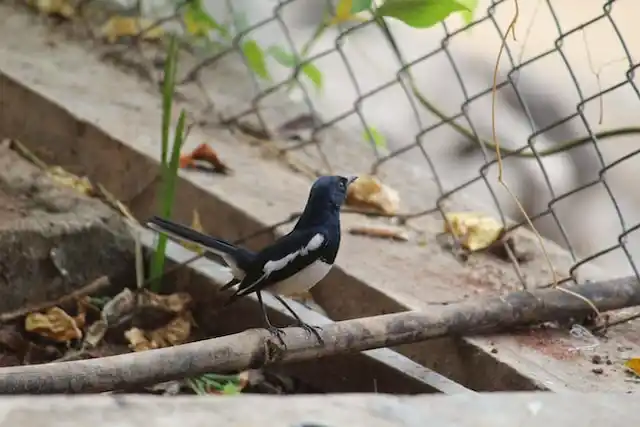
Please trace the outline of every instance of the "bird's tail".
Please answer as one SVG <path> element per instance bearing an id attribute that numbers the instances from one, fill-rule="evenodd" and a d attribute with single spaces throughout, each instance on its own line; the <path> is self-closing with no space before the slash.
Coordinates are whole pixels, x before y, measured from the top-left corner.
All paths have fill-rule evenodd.
<path id="1" fill-rule="evenodd" d="M 153 216 L 147 221 L 146 225 L 151 229 L 158 232 L 163 233 L 179 241 L 187 241 L 196 244 L 206 251 L 212 252 L 220 256 L 228 255 L 235 256 L 238 251 L 238 247 L 224 240 L 215 238 L 199 232 L 191 228 L 157 216 Z"/>

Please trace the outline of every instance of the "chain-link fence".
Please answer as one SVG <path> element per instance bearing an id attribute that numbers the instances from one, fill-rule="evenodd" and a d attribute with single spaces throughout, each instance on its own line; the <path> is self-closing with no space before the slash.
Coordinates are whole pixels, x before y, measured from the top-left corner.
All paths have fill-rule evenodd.
<path id="1" fill-rule="evenodd" d="M 496 140 L 500 143 L 505 180 L 541 233 L 569 250 L 575 262 L 572 272 L 586 263 L 599 262 L 613 277 L 637 272 L 634 261 L 640 259 L 640 218 L 640 196 L 635 190 L 640 164 L 640 127 L 636 126 L 640 109 L 640 91 L 635 77 L 640 49 L 633 27 L 640 8 L 633 0 L 585 1 L 569 5 L 558 0 L 541 0 L 519 4 L 515 40 L 506 32 L 517 8 L 514 0 L 480 1 L 472 16 L 456 14 L 431 28 L 417 29 L 395 19 L 358 19 L 330 24 L 336 6 L 322 0 L 252 1 L 179 2 L 159 23 L 179 25 L 183 32 L 182 47 L 190 53 L 191 66 L 183 66 L 181 85 L 194 85 L 206 92 L 206 74 L 219 79 L 219 66 L 233 56 L 242 61 L 246 73 L 228 86 L 252 84 L 232 111 L 220 111 L 226 124 L 251 116 L 286 140 L 285 151 L 304 154 L 321 173 L 366 167 L 401 187 L 410 220 L 442 210 L 446 200 L 466 192 L 502 218 L 511 217 L 522 226 L 528 224 L 513 199 L 497 180 Z M 494 114 L 493 72 L 502 40 L 506 40 L 496 76 Z M 224 102 L 212 94 L 206 108 L 219 109 Z M 340 143 L 326 139 L 334 129 L 345 135 Z"/>

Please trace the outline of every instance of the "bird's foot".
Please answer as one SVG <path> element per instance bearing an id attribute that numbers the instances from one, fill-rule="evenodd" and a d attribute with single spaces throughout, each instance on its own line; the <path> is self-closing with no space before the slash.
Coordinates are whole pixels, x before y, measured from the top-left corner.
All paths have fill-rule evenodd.
<path id="1" fill-rule="evenodd" d="M 320 344 L 323 344 L 324 342 L 319 332 L 320 331 L 322 330 L 322 327 L 313 325 L 310 325 L 303 322 L 300 322 L 298 326 L 305 330 L 308 334 L 310 334 L 314 335 Z"/>
<path id="2" fill-rule="evenodd" d="M 268 325 L 267 329 L 271 335 L 275 337 L 283 346 L 287 346 L 284 342 L 283 337 L 287 333 L 282 329 L 272 325 Z"/>

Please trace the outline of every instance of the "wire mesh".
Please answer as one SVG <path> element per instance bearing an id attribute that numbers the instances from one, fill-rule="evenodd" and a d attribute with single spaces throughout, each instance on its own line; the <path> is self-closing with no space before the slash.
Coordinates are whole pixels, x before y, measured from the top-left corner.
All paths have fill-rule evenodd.
<path id="1" fill-rule="evenodd" d="M 242 109 L 224 117 L 225 124 L 254 114 L 267 129 L 270 97 L 281 94 L 306 108 L 308 133 L 295 135 L 285 149 L 294 153 L 312 148 L 322 174 L 344 167 L 344 158 L 322 138 L 326 131 L 336 128 L 355 136 L 352 143 L 368 151 L 357 160 L 366 159 L 372 172 L 378 172 L 394 162 L 397 171 L 409 165 L 422 171 L 438 194 L 426 203 L 419 186 L 426 181 L 415 180 L 407 189 L 419 195 L 406 220 L 444 210 L 445 201 L 465 192 L 492 204 L 492 211 L 505 222 L 512 217 L 517 227 L 526 226 L 526 222 L 497 180 L 497 162 L 492 123 L 493 71 L 502 39 L 506 39 L 495 86 L 496 106 L 496 134 L 500 143 L 506 180 L 541 233 L 567 249 L 573 258 L 572 274 L 585 264 L 599 262 L 613 276 L 638 273 L 635 261 L 640 255 L 640 198 L 634 194 L 640 148 L 636 123 L 640 97 L 636 75 L 640 45 L 635 41 L 632 15 L 640 10 L 633 0 L 587 1 L 572 6 L 557 0 L 540 0 L 519 5 L 523 10 L 516 26 L 519 35 L 515 41 L 506 33 L 516 3 L 512 0 L 480 1 L 472 20 L 466 23 L 457 15 L 429 29 L 414 29 L 398 21 L 368 19 L 329 26 L 323 23 L 336 12 L 331 1 L 289 0 L 255 2 L 203 0 L 203 4 L 217 22 L 230 17 L 226 32 L 212 31 L 204 44 L 182 44 L 198 60 L 184 73 L 181 83 L 203 85 L 202 76 L 230 56 L 240 57 L 252 81 L 251 92 Z M 190 2 L 181 2 L 160 22 L 179 24 L 186 31 L 185 8 Z M 536 26 L 531 23 L 544 14 L 546 24 Z M 323 80 L 323 93 L 317 89 L 319 79 Z M 262 52 L 256 57 L 254 41 Z"/>
<path id="2" fill-rule="evenodd" d="M 257 20 L 236 34 L 231 50 L 242 53 L 242 40 L 250 36 L 261 41 L 260 30 L 275 23 L 281 36 L 280 41 L 295 58 L 297 66 L 276 84 L 266 84 L 253 74 L 256 93 L 245 110 L 229 119 L 263 111 L 262 101 L 278 91 L 295 86 L 310 115 L 318 117 L 308 138 L 291 146 L 290 151 L 314 146 L 325 167 L 323 172 L 330 171 L 335 158 L 316 136 L 352 117 L 351 131 L 369 136 L 373 172 L 405 154 L 411 157 L 409 161 L 429 171 L 439 193 L 435 204 L 418 209 L 413 215 L 418 216 L 439 210 L 443 213 L 443 202 L 458 193 L 480 184 L 486 190 L 485 198 L 491 200 L 501 218 L 515 217 L 521 227 L 526 223 L 515 208 L 506 208 L 496 178 L 497 162 L 488 111 L 493 90 L 492 76 L 486 72 L 481 84 L 469 84 L 470 67 L 452 46 L 471 32 L 496 33 L 484 65 L 493 66 L 501 40 L 507 38 L 506 29 L 514 2 L 510 0 L 493 1 L 480 8 L 472 22 L 457 26 L 449 20 L 434 28 L 401 34 L 397 23 L 366 20 L 325 31 L 322 47 L 311 49 L 300 41 L 317 32 L 309 30 L 321 22 L 322 8 L 306 3 L 306 19 L 286 12 L 289 8 L 305 0 L 278 1 Z M 545 27 L 547 39 L 536 43 L 537 51 L 523 59 L 523 45 L 506 42 L 496 86 L 497 97 L 506 97 L 512 114 L 517 111 L 518 126 L 529 132 L 512 133 L 500 128 L 500 112 L 496 113 L 504 166 L 514 164 L 508 183 L 514 185 L 529 215 L 541 232 L 569 250 L 575 262 L 572 272 L 615 251 L 615 262 L 607 264 L 616 276 L 631 271 L 637 275 L 633 249 L 628 248 L 627 241 L 636 229 L 640 203 L 624 208 L 620 206 L 620 192 L 630 191 L 624 180 L 634 180 L 633 165 L 640 146 L 632 140 L 639 128 L 627 126 L 601 131 L 601 119 L 586 111 L 593 105 L 600 104 L 608 94 L 625 91 L 640 99 L 634 72 L 638 63 L 617 21 L 616 8 L 624 15 L 638 8 L 623 1 L 600 2 L 597 9 L 588 7 L 581 22 L 566 22 L 566 11 L 557 0 L 536 2 L 534 14 L 546 13 L 553 25 Z M 412 135 L 403 134 L 382 150 L 373 133 L 379 119 L 367 114 L 364 107 L 369 101 L 390 88 L 400 89 L 408 108 L 386 112 L 390 116 L 402 114 L 412 117 L 416 127 Z M 573 87 L 570 108 L 557 108 L 552 94 L 542 94 L 553 99 L 536 106 L 535 94 L 522 90 L 523 73 L 551 58 L 564 68 L 564 85 Z M 314 64 L 331 55 L 339 57 L 327 67 L 340 67 L 334 63 L 341 62 L 345 70 L 338 86 L 354 94 L 343 108 L 318 108 L 318 96 L 304 79 L 303 70 L 307 64 Z M 391 71 L 373 83 L 362 81 L 362 64 L 357 71 L 359 58 L 345 46 L 363 32 L 366 43 L 357 49 L 375 51 L 374 44 L 386 42 L 389 55 L 383 60 Z M 594 55 L 585 34 L 597 25 L 596 37 L 607 32 L 605 47 L 617 53 L 612 55 L 619 66 L 605 87 L 592 63 Z M 457 147 L 449 160 L 425 141 L 441 139 L 431 136 L 444 128 L 452 129 L 456 143 Z M 417 77 L 419 67 L 430 62 L 446 63 L 447 76 L 427 82 Z M 426 95 L 430 86 L 446 85 L 451 92 L 461 92 L 451 108 L 438 108 L 443 99 Z M 584 86 L 585 69 L 577 70 L 575 57 L 580 42 L 590 63 L 588 73 L 597 80 L 597 90 Z M 432 32 L 431 41 L 407 54 L 403 48 L 418 31 Z M 628 139 L 624 156 L 609 147 L 617 142 L 608 139 L 625 135 Z M 610 184 L 608 177 L 623 162 L 628 162 L 626 175 Z M 607 218 L 599 216 L 594 207 L 606 204 Z M 470 114 L 475 103 L 480 103 L 483 113 Z M 460 175 L 460 167 L 447 171 L 457 162 L 464 165 L 466 172 Z M 324 9 L 331 15 L 335 6 L 327 2 Z M 227 4 L 233 14 L 242 5 Z M 394 139 L 394 130 L 387 127 L 389 140 Z M 543 80 L 556 78 L 537 71 Z M 373 30 L 384 36 L 375 40 Z M 530 38 L 542 38 L 535 30 Z M 540 119 L 541 111 L 551 117 Z M 610 243 L 600 238 L 605 232 Z M 305 19 L 314 22 L 300 25 Z M 632 102 L 627 108 L 638 108 Z M 322 95 L 334 97 L 336 92 Z M 552 161 L 555 155 L 563 160 Z"/>

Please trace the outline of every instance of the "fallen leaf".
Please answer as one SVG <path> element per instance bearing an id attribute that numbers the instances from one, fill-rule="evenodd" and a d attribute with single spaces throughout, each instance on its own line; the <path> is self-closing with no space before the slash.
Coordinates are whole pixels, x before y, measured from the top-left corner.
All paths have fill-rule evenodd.
<path id="1" fill-rule="evenodd" d="M 68 19 L 72 18 L 75 14 L 75 8 L 71 5 L 69 0 L 27 0 L 27 4 L 33 7 L 41 13 L 49 15 L 54 15 L 62 17 Z"/>
<path id="2" fill-rule="evenodd" d="M 125 332 L 124 335 L 126 339 L 129 343 L 129 348 L 136 352 L 144 351 L 157 348 L 158 347 L 156 343 L 147 339 L 145 335 L 144 331 L 138 328 L 134 327 Z"/>
<path id="3" fill-rule="evenodd" d="M 201 223 L 200 218 L 198 211 L 194 209 L 193 214 L 193 220 L 192 218 L 191 228 L 197 231 L 204 233 L 204 230 Z M 204 249 L 199 245 L 195 243 L 183 241 L 180 241 L 180 244 L 187 249 L 201 255 L 204 253 Z"/>
<path id="4" fill-rule="evenodd" d="M 85 338 L 83 342 L 83 347 L 90 348 L 95 348 L 100 342 L 104 337 L 108 329 L 108 324 L 102 319 L 95 322 L 86 329 Z"/>
<path id="5" fill-rule="evenodd" d="M 103 25 L 100 31 L 101 36 L 106 39 L 109 43 L 114 43 L 119 39 L 123 37 L 133 37 L 140 34 L 142 39 L 147 40 L 158 40 L 163 36 L 164 32 L 160 26 L 149 28 L 155 23 L 151 20 L 137 17 L 113 16 Z M 141 34 L 143 29 L 151 28 L 145 31 Z"/>
<path id="6" fill-rule="evenodd" d="M 199 145 L 189 154 L 181 156 L 179 160 L 180 168 L 197 168 L 198 166 L 196 162 L 199 161 L 206 162 L 212 166 L 214 172 L 222 174 L 227 174 L 230 172 L 230 168 L 223 162 L 221 160 L 215 151 L 207 144 L 204 143 Z"/>
<path id="7" fill-rule="evenodd" d="M 58 183 L 68 187 L 70 187 L 83 194 L 90 196 L 94 194 L 94 188 L 93 186 L 87 177 L 79 177 L 65 170 L 59 166 L 48 167 L 47 172 L 51 179 Z"/>
<path id="8" fill-rule="evenodd" d="M 191 315 L 188 311 L 176 317 L 165 326 L 149 332 L 148 333 L 149 340 L 161 348 L 181 344 L 187 341 L 191 333 Z"/>
<path id="9" fill-rule="evenodd" d="M 134 294 L 129 288 L 125 288 L 105 304 L 102 310 L 102 318 L 108 325 L 112 325 L 133 311 L 136 305 L 136 299 Z"/>
<path id="10" fill-rule="evenodd" d="M 44 337 L 60 342 L 68 342 L 72 340 L 82 338 L 82 332 L 78 326 L 75 319 L 59 307 L 52 307 L 44 313 L 37 312 L 28 314 L 25 319 L 25 329 L 29 332 L 36 333 Z"/>
<path id="11" fill-rule="evenodd" d="M 186 311 L 189 305 L 192 301 L 191 297 L 188 293 L 182 292 L 173 293 L 168 295 L 160 295 L 147 290 L 144 290 L 141 294 L 141 298 L 140 305 L 148 305 L 161 308 L 169 312 L 178 314 Z"/>
<path id="12" fill-rule="evenodd" d="M 640 358 L 631 358 L 624 363 L 624 366 L 627 368 L 637 376 L 640 377 Z"/>
<path id="13" fill-rule="evenodd" d="M 502 224 L 493 218 L 484 214 L 476 212 L 461 212 L 446 214 L 447 221 L 445 221 L 444 229 L 445 233 L 449 233 L 461 241 L 462 246 L 471 251 L 476 251 L 485 249 L 502 237 L 504 230 Z"/>
<path id="14" fill-rule="evenodd" d="M 409 241 L 409 234 L 404 229 L 397 227 L 378 225 L 365 225 L 363 226 L 354 226 L 349 229 L 350 234 L 355 235 L 361 235 L 380 238 L 390 239 L 400 241 Z"/>
<path id="15" fill-rule="evenodd" d="M 399 208 L 400 198 L 398 192 L 390 187 L 382 183 L 375 177 L 368 175 L 362 175 L 348 187 L 346 202 L 348 205 L 374 209 L 387 214 L 396 214 Z"/>

